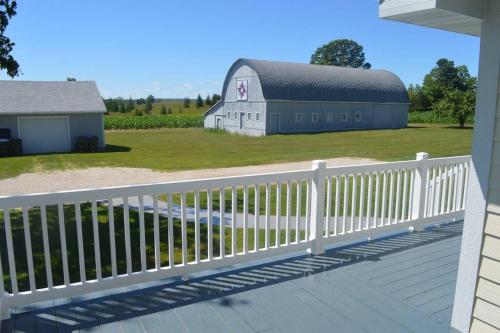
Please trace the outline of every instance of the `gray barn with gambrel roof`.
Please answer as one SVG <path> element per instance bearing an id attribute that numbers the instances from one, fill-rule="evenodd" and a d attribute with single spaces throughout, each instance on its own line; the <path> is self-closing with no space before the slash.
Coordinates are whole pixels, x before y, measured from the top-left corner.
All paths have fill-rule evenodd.
<path id="1" fill-rule="evenodd" d="M 221 101 L 206 112 L 204 122 L 205 128 L 220 128 L 232 132 L 256 136 L 280 133 L 295 133 L 397 128 L 406 127 L 409 103 L 407 90 L 401 80 L 394 74 L 385 70 L 375 70 L 257 60 L 239 59 L 230 67 L 224 82 Z"/>

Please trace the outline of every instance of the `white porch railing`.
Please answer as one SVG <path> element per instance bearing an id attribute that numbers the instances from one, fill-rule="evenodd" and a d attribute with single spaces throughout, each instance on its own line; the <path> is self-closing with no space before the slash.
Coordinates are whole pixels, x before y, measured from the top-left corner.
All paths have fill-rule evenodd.
<path id="1" fill-rule="evenodd" d="M 133 186 L 4 197 L 0 198 L 0 298 L 3 319 L 8 317 L 10 307 L 177 276 L 186 276 L 191 273 L 308 249 L 314 254 L 321 253 L 325 246 L 352 239 L 359 239 L 410 228 L 421 228 L 427 224 L 446 220 L 462 218 L 467 187 L 470 156 L 429 159 L 426 153 L 419 153 L 416 160 L 377 164 L 326 168 L 324 161 L 314 161 L 310 170 Z"/>

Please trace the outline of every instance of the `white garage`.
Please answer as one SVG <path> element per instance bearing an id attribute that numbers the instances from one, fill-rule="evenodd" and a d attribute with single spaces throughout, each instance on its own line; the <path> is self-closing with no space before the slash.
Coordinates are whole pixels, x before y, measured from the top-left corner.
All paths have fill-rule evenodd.
<path id="1" fill-rule="evenodd" d="M 62 152 L 68 152 L 77 148 L 77 143 L 82 138 L 91 138 L 101 149 L 105 147 L 104 124 L 103 115 L 106 111 L 105 105 L 95 82 L 91 81 L 0 81 L 0 140 L 12 142 L 16 141 L 21 142 L 23 154 L 32 154 Z"/>
<path id="2" fill-rule="evenodd" d="M 23 150 L 25 154 L 59 152 L 66 152 L 71 150 L 71 144 L 69 126 L 69 118 L 66 116 L 55 116 L 53 117 L 47 116 L 45 117 L 19 117 L 18 135 L 22 138 Z"/>

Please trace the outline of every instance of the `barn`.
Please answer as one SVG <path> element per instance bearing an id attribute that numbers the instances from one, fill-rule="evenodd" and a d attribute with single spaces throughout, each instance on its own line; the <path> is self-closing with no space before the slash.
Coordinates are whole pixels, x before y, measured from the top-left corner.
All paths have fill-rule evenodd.
<path id="1" fill-rule="evenodd" d="M 98 148 L 103 148 L 105 143 L 103 115 L 106 109 L 95 82 L 91 81 L 0 81 L 0 125 L 1 141 L 6 142 L 12 140 L 21 139 L 24 154 L 59 152 L 65 152 L 73 150 L 78 137 L 97 138 Z"/>
<path id="2" fill-rule="evenodd" d="M 230 68 L 223 83 L 222 99 L 204 114 L 204 124 L 205 128 L 218 128 L 237 133 L 254 136 L 284 133 L 304 133 L 372 129 L 392 129 L 406 127 L 409 107 L 408 93 L 402 81 L 394 74 L 385 70 L 372 70 L 353 68 L 245 59 L 239 59 Z"/>

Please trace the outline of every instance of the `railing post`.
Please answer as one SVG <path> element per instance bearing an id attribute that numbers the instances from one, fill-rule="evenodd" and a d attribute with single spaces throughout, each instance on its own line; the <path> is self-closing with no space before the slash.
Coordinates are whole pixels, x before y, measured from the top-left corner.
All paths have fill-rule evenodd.
<path id="1" fill-rule="evenodd" d="M 413 190 L 412 217 L 411 215 L 412 221 L 417 224 L 412 228 L 415 230 L 423 230 L 423 226 L 420 225 L 425 215 L 425 207 L 426 191 L 428 164 L 427 166 L 428 157 L 428 153 L 422 152 L 416 153 L 416 160 L 418 164 L 416 168 L 416 171 L 414 179 Z"/>
<path id="2" fill-rule="evenodd" d="M 310 254 L 317 255 L 324 253 L 324 250 L 321 244 L 321 240 L 324 228 L 324 220 L 325 216 L 324 212 L 325 200 L 325 176 L 326 162 L 322 160 L 316 160 L 312 162 L 312 169 L 314 173 L 312 181 L 311 196 L 311 219 L 309 239 L 311 243 Z"/>
<path id="3" fill-rule="evenodd" d="M 4 320 L 10 319 L 10 310 L 6 303 L 6 298 L 8 294 L 4 292 L 1 294 L 0 295 L 0 331 L 1 329 L 1 321 Z"/>

